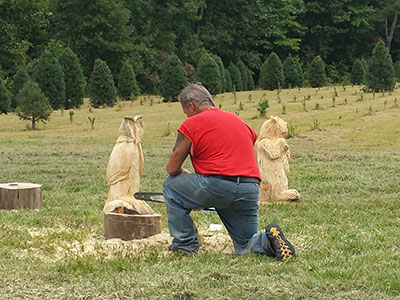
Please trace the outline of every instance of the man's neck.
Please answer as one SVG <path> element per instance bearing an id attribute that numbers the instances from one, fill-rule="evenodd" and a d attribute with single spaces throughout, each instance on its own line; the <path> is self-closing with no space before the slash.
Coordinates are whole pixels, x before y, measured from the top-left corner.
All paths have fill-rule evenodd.
<path id="1" fill-rule="evenodd" d="M 198 106 L 197 105 L 196 114 L 199 113 L 200 113 L 207 110 L 214 109 L 215 109 L 215 107 L 211 105 L 206 104 L 202 104 L 204 105 Z"/>

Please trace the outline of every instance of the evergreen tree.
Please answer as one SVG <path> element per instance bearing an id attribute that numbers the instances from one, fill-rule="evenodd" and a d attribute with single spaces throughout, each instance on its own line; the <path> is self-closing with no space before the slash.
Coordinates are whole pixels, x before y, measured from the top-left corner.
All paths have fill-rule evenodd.
<path id="1" fill-rule="evenodd" d="M 45 50 L 40 57 L 38 62 L 35 66 L 33 72 L 33 76 L 34 80 L 39 86 L 41 90 L 47 98 L 53 109 L 59 109 L 64 107 L 65 103 L 66 91 L 65 86 L 64 75 L 60 64 L 50 51 Z"/>
<path id="2" fill-rule="evenodd" d="M 49 119 L 52 111 L 52 108 L 48 100 L 40 88 L 39 85 L 31 80 L 28 80 L 23 87 L 19 92 L 17 97 L 18 101 L 16 110 L 19 117 L 24 120 L 32 120 L 32 129 L 36 129 L 36 123 L 41 120 L 44 124 Z"/>
<path id="3" fill-rule="evenodd" d="M 260 72 L 260 79 L 259 83 L 261 88 L 271 90 L 276 89 L 283 86 L 284 82 L 284 75 L 283 66 L 280 59 L 276 53 L 272 52 L 268 57 L 262 66 Z"/>
<path id="4" fill-rule="evenodd" d="M 365 73 L 366 73 L 366 72 L 368 69 L 368 64 L 365 58 L 363 58 L 365 57 L 361 58 L 360 62 L 361 62 L 363 68 Z"/>
<path id="5" fill-rule="evenodd" d="M 185 63 L 184 68 L 186 73 L 187 81 L 191 83 L 194 82 L 195 73 L 195 69 L 191 64 L 187 63 Z"/>
<path id="6" fill-rule="evenodd" d="M 225 70 L 225 68 L 223 64 L 222 59 L 217 55 L 212 55 L 212 57 L 216 63 L 217 63 L 220 75 L 221 85 L 221 92 L 225 92 L 226 90 Z"/>
<path id="7" fill-rule="evenodd" d="M 303 87 L 304 85 L 304 75 L 303 68 L 301 66 L 300 62 L 299 57 L 294 57 L 295 66 L 297 71 L 296 73 L 298 77 L 297 76 L 296 85 L 298 87 Z"/>
<path id="8" fill-rule="evenodd" d="M 365 84 L 367 80 L 366 81 L 368 66 L 368 64 L 365 58 L 364 57 L 360 59 L 362 60 L 360 60 L 362 65 L 364 74 L 362 83 L 364 83 Z"/>
<path id="9" fill-rule="evenodd" d="M 239 59 L 236 65 L 239 70 L 241 76 L 242 86 L 242 90 L 248 90 L 248 77 L 247 68 L 241 59 Z"/>
<path id="10" fill-rule="evenodd" d="M 4 81 L 0 78 L 0 114 L 8 114 L 6 113 L 10 111 L 11 98 L 11 94 L 10 92 L 5 85 Z"/>
<path id="11" fill-rule="evenodd" d="M 67 109 L 72 108 L 79 108 L 83 104 L 83 100 L 85 93 L 86 82 L 83 73 L 79 60 L 77 56 L 70 48 L 66 48 L 60 56 L 59 59 L 60 64 L 63 71 L 66 89 L 66 100 L 63 107 Z"/>
<path id="12" fill-rule="evenodd" d="M 293 57 L 289 55 L 285 60 L 283 64 L 284 74 L 285 79 L 284 82 L 284 87 L 288 88 L 290 87 L 292 88 L 296 86 L 299 81 L 298 76 L 299 78 L 298 70 L 295 61 Z"/>
<path id="13" fill-rule="evenodd" d="M 398 61 L 394 64 L 394 71 L 397 82 L 399 82 L 400 80 L 400 60 Z"/>
<path id="14" fill-rule="evenodd" d="M 226 87 L 225 91 L 228 92 L 232 92 L 233 88 L 232 85 L 232 81 L 230 73 L 227 69 L 224 69 L 224 75 Z"/>
<path id="15" fill-rule="evenodd" d="M 129 99 L 134 100 L 139 96 L 140 92 L 139 88 L 134 71 L 131 65 L 126 61 L 123 64 L 120 71 L 118 83 L 118 93 L 119 97 L 123 100 L 127 100 Z"/>
<path id="16" fill-rule="evenodd" d="M 202 54 L 202 56 L 197 66 L 195 75 L 196 81 L 200 82 L 207 88 L 209 92 L 213 95 L 220 93 L 222 89 L 221 82 L 221 77 L 217 63 L 214 60 L 208 53 Z"/>
<path id="17" fill-rule="evenodd" d="M 27 81 L 29 80 L 29 76 L 26 71 L 24 67 L 19 67 L 16 73 L 13 78 L 13 82 L 11 88 L 11 110 L 14 111 L 17 106 L 17 96 L 19 92 Z"/>
<path id="18" fill-rule="evenodd" d="M 351 72 L 351 83 L 357 85 L 359 85 L 363 83 L 363 79 L 365 75 L 365 71 L 361 61 L 360 59 L 356 59 L 354 63 L 353 64 Z"/>
<path id="19" fill-rule="evenodd" d="M 262 64 L 260 69 L 259 74 L 258 86 L 262 89 L 267 89 L 268 84 L 267 83 L 267 72 L 268 74 L 267 68 L 268 68 L 267 64 L 267 60 L 265 60 L 263 64 Z"/>
<path id="20" fill-rule="evenodd" d="M 376 45 L 368 62 L 368 68 L 366 78 L 366 83 L 369 89 L 376 91 L 380 91 L 393 90 L 395 84 L 394 73 L 394 69 L 391 57 L 388 49 L 383 42 L 378 42 Z"/>
<path id="21" fill-rule="evenodd" d="M 100 59 L 96 59 L 93 70 L 91 74 L 89 86 L 89 91 L 90 102 L 92 106 L 96 108 L 105 105 L 105 104 L 110 107 L 114 106 L 116 99 L 116 94 L 117 94 L 115 85 L 111 71 L 106 62 Z"/>
<path id="22" fill-rule="evenodd" d="M 248 68 L 246 68 L 248 84 L 248 90 L 255 90 L 255 83 L 253 77 L 253 72 Z"/>
<path id="23" fill-rule="evenodd" d="M 58 39 L 66 45 L 69 45 L 78 56 L 82 65 L 83 72 L 86 78 L 90 78 L 94 61 L 99 58 L 106 62 L 111 71 L 115 79 L 118 75 L 123 62 L 126 58 L 131 55 L 134 48 L 134 44 L 139 43 L 148 38 L 145 34 L 141 32 L 142 28 L 133 28 L 129 21 L 136 18 L 132 15 L 126 7 L 128 2 L 132 2 L 139 10 L 144 8 L 138 1 L 119 1 L 101 0 L 91 1 L 69 0 L 67 1 L 45 1 L 51 3 L 51 26 L 52 31 L 48 38 Z M 149 15 L 145 22 L 147 27 L 147 21 L 153 17 Z M 141 61 L 145 64 L 149 63 L 146 59 Z M 151 33 L 156 35 L 156 29 Z M 148 43 L 139 46 L 146 47 Z M 41 3 L 44 1 L 31 1 Z"/>
<path id="24" fill-rule="evenodd" d="M 232 85 L 232 90 L 240 91 L 243 90 L 242 86 L 241 75 L 239 70 L 236 66 L 236 65 L 231 62 L 228 68 L 229 73 L 230 73 Z"/>
<path id="25" fill-rule="evenodd" d="M 313 88 L 316 87 L 321 87 L 325 85 L 326 83 L 326 79 L 325 64 L 321 57 L 320 56 L 316 56 L 312 61 L 309 68 L 309 83 Z"/>
<path id="26" fill-rule="evenodd" d="M 171 54 L 167 59 L 162 70 L 161 74 L 159 87 L 160 93 L 164 100 L 162 101 L 178 101 L 177 97 L 182 89 L 188 84 L 184 67 L 180 60 L 175 54 Z"/>

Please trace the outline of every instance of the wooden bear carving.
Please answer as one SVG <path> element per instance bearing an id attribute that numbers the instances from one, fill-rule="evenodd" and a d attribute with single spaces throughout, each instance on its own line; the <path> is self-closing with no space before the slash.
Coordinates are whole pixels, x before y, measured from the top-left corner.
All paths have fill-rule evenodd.
<path id="1" fill-rule="evenodd" d="M 120 134 L 110 156 L 106 173 L 106 179 L 109 186 L 109 193 L 103 209 L 104 212 L 112 212 L 136 214 L 153 214 L 153 210 L 146 202 L 135 199 L 133 195 L 140 190 L 140 178 L 143 168 L 143 156 L 141 144 L 141 139 L 144 129 L 143 118 L 142 114 L 134 117 L 125 117 L 120 126 L 119 130 Z"/>
<path id="2" fill-rule="evenodd" d="M 288 128 L 287 129 L 287 124 L 282 118 L 270 116 L 272 117 L 263 123 L 260 131 L 259 140 L 257 143 L 257 159 L 262 181 L 260 185 L 260 194 L 259 199 L 260 203 L 275 202 L 295 201 L 300 199 L 300 193 L 294 189 L 288 189 L 288 180 L 290 153 L 288 145 L 284 137 L 286 136 Z"/>

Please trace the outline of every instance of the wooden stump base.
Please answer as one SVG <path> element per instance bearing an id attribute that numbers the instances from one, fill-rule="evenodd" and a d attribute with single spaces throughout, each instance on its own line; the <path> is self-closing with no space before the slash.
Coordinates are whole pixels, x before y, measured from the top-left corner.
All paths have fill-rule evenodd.
<path id="1" fill-rule="evenodd" d="M 123 214 L 117 213 L 109 212 L 104 214 L 104 235 L 106 239 L 119 238 L 123 240 L 127 241 L 135 239 L 141 239 L 145 238 L 161 233 L 161 215 L 157 214 L 147 215 L 137 215 Z"/>
<path id="2" fill-rule="evenodd" d="M 26 183 L 7 183 L 3 184 L 0 184 L 0 209 L 9 209 L 7 210 L 16 209 L 37 209 L 41 207 L 42 203 L 42 192 L 40 184 Z"/>

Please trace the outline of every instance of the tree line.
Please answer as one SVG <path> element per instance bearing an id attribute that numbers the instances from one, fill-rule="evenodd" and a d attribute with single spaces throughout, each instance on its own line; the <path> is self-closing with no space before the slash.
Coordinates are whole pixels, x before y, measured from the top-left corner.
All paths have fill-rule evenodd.
<path id="1" fill-rule="evenodd" d="M 400 72 L 399 22 L 400 2 L 394 0 L 372 1 L 317 1 L 299 0 L 273 1 L 259 0 L 251 3 L 243 0 L 219 1 L 193 0 L 189 1 L 123 0 L 99 0 L 83 2 L 75 0 L 55 1 L 0 0 L 0 100 L 2 112 L 15 111 L 23 118 L 33 118 L 21 112 L 23 97 L 18 96 L 26 82 L 30 81 L 30 90 L 34 90 L 39 99 L 47 98 L 48 106 L 42 106 L 42 111 L 49 113 L 52 109 L 80 107 L 85 95 L 90 97 L 92 106 L 97 107 L 104 105 L 113 106 L 117 95 L 123 100 L 136 98 L 140 91 L 147 93 L 160 93 L 166 101 L 174 101 L 179 90 L 189 82 L 200 81 L 214 94 L 227 91 L 251 90 L 257 87 L 264 89 L 301 86 L 321 86 L 329 82 L 364 83 L 374 90 L 394 89 L 394 76 Z M 368 72 L 370 56 L 373 51 L 382 53 L 378 63 Z M 380 77 L 385 77 L 387 82 L 376 85 L 373 77 L 367 75 L 381 69 Z M 38 115 L 34 119 L 47 119 Z M 398 60 L 392 65 L 393 58 Z"/>
<path id="2" fill-rule="evenodd" d="M 339 82 L 351 71 L 352 63 L 357 59 L 369 56 L 377 40 L 384 41 L 394 61 L 400 60 L 400 35 L 399 24 L 400 2 L 396 0 L 369 0 L 365 1 L 349 0 L 320 1 L 314 0 L 259 0 L 255 1 L 239 0 L 171 0 L 167 1 L 151 0 L 98 0 L 90 1 L 68 0 L 42 0 L 38 1 L 20 0 L 0 0 L 0 68 L 5 78 L 10 78 L 17 72 L 18 66 L 33 64 L 46 48 L 57 58 L 69 46 L 78 57 L 85 77 L 88 78 L 97 58 L 107 62 L 116 81 L 121 67 L 127 59 L 135 71 L 142 92 L 153 93 L 158 91 L 163 65 L 170 54 L 175 53 L 182 62 L 195 68 L 205 52 L 218 55 L 226 67 L 240 59 L 254 73 L 255 79 L 259 78 L 258 70 L 270 53 L 275 52 L 282 60 L 289 55 L 298 56 L 303 67 L 318 55 L 326 62 L 328 80 Z"/>
<path id="3" fill-rule="evenodd" d="M 111 70 L 105 61 L 97 58 L 86 89 L 85 79 L 77 56 L 70 48 L 66 48 L 57 60 L 50 51 L 45 49 L 29 75 L 24 67 L 20 67 L 13 78 L 10 90 L 6 87 L 4 80 L 0 80 L 0 114 L 15 111 L 21 119 L 32 121 L 32 129 L 38 121 L 47 121 L 53 109 L 64 109 L 79 108 L 83 103 L 86 90 L 90 100 L 91 106 L 96 108 L 103 106 L 113 107 L 118 97 L 122 100 L 135 100 L 140 91 L 133 68 L 126 60 L 121 67 L 118 78 L 118 86 L 116 87 Z M 167 58 L 160 76 L 159 91 L 165 102 L 176 101 L 179 93 L 189 82 L 197 81 L 202 83 L 212 94 L 252 90 L 256 88 L 253 77 L 253 72 L 240 60 L 235 64 L 231 62 L 228 68 L 225 68 L 220 57 L 216 55 L 211 55 L 205 52 L 198 63 L 196 69 L 187 69 L 176 54 L 172 54 Z M 261 66 L 258 84 L 259 88 L 269 90 L 284 88 L 303 87 L 306 83 L 312 87 L 321 87 L 327 84 L 325 64 L 320 56 L 316 56 L 308 66 L 308 72 L 304 72 L 297 57 L 287 56 L 283 63 L 275 52 L 272 52 Z M 379 91 L 394 90 L 396 81 L 400 78 L 400 64 L 397 64 L 397 73 L 388 49 L 383 42 L 378 42 L 367 62 L 365 59 L 358 59 L 353 63 L 350 80 L 352 84 L 365 84 L 364 90 Z M 268 106 L 268 101 L 259 104 L 265 110 Z M 303 75 L 307 73 L 307 80 Z"/>

